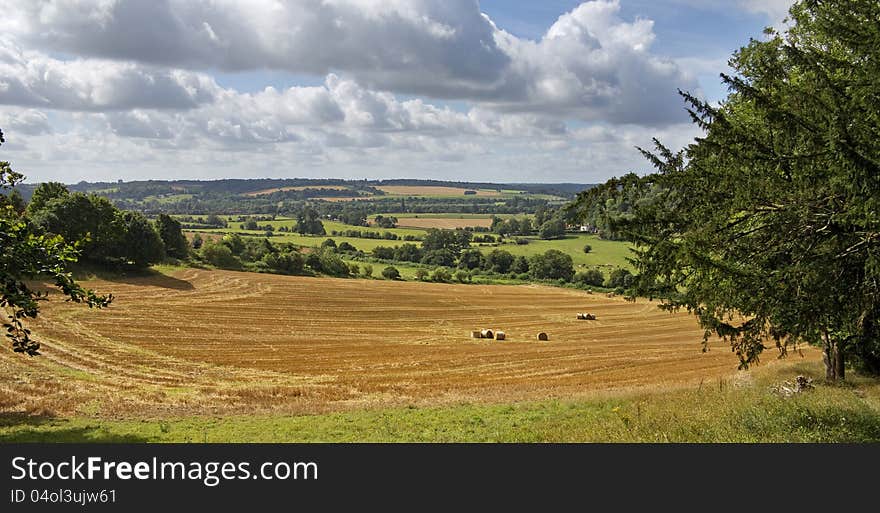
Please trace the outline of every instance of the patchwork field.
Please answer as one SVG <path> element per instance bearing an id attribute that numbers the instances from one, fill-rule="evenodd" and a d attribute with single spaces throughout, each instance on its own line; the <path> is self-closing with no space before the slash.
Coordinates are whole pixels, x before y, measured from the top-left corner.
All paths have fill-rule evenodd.
<path id="1" fill-rule="evenodd" d="M 113 281 L 90 281 L 86 285 L 117 297 L 110 309 L 96 311 L 56 300 L 44 303 L 41 319 L 32 326 L 44 344 L 42 357 L 31 358 L 0 351 L 0 412 L 112 418 L 148 418 L 199 415 L 270 413 L 288 414 L 371 409 L 393 406 L 504 402 L 576 397 L 599 391 L 695 385 L 735 373 L 736 358 L 717 341 L 709 353 L 700 352 L 701 332 L 690 315 L 663 313 L 653 304 L 540 286 L 457 285 L 296 277 L 189 269 L 170 274 Z M 470 339 L 470 330 L 482 328 L 504 329 L 509 339 L 503 342 Z M 597 314 L 597 321 L 577 321 L 574 314 L 583 310 Z M 535 340 L 539 330 L 550 334 L 549 343 Z"/>

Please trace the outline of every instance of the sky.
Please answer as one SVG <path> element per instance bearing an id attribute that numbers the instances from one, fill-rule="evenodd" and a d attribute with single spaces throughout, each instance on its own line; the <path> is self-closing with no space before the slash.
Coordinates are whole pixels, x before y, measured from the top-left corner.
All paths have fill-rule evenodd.
<path id="1" fill-rule="evenodd" d="M 727 94 L 718 77 L 733 52 L 770 26 L 780 27 L 792 0 L 526 0 L 0 0 L 5 25 L 0 37 L 0 126 L 8 142 L 0 148 L 0 160 L 7 160 L 32 183 L 51 180 L 66 182 L 162 179 L 277 178 L 334 178 L 357 179 L 408 178 L 501 182 L 594 183 L 627 173 L 651 171 L 636 147 L 650 147 L 653 136 L 673 148 L 683 147 L 700 134 L 687 117 L 678 89 L 717 103 Z"/>

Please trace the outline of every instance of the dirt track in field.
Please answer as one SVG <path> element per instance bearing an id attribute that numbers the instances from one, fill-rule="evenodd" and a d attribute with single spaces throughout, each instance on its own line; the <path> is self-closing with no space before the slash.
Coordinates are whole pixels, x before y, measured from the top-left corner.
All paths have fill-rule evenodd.
<path id="1" fill-rule="evenodd" d="M 647 386 L 653 388 L 710 382 L 734 373 L 737 362 L 727 347 L 716 341 L 708 354 L 700 351 L 701 332 L 692 316 L 665 313 L 646 301 L 632 303 L 598 294 L 538 286 L 483 286 L 292 277 L 222 271 L 182 270 L 173 275 L 86 283 L 90 288 L 115 294 L 113 307 L 100 312 L 54 299 L 44 304 L 41 319 L 32 326 L 44 345 L 43 357 L 32 359 L 0 351 L 0 411 L 126 417 L 141 417 L 268 412 L 305 413 L 411 404 L 424 405 L 469 401 L 492 402 L 573 397 L 598 391 Z M 470 339 L 470 330 L 481 328 L 503 329 L 509 338 L 503 342 Z M 578 321 L 576 312 L 596 313 L 596 321 Z M 540 330 L 550 334 L 549 343 L 534 340 Z"/>

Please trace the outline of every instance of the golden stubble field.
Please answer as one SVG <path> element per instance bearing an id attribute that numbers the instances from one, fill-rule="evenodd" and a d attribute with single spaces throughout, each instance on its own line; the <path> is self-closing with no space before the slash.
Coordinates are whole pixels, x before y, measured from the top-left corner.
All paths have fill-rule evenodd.
<path id="1" fill-rule="evenodd" d="M 442 229 L 454 229 L 470 227 L 491 227 L 492 219 L 475 219 L 453 218 L 435 218 L 428 216 L 422 217 L 402 218 L 398 220 L 398 227 L 405 228 L 418 228 L 429 229 L 433 228 Z"/>
<path id="2" fill-rule="evenodd" d="M 41 319 L 32 326 L 44 345 L 43 355 L 34 359 L 0 350 L 0 411 L 36 414 L 155 418 L 165 416 L 267 413 L 309 413 L 394 406 L 573 398 L 610 390 L 673 387 L 711 383 L 736 372 L 737 358 L 718 341 L 707 354 L 700 351 L 701 330 L 690 315 L 665 313 L 648 301 L 629 302 L 599 294 L 539 286 L 483 286 L 298 277 L 194 269 L 122 281 L 90 281 L 88 286 L 117 296 L 111 308 L 99 311 L 55 300 L 44 303 Z M 471 340 L 469 331 L 484 327 L 506 331 L 508 341 Z M 576 312 L 596 313 L 596 321 L 577 321 Z M 549 343 L 534 340 L 540 330 L 550 334 Z"/>
<path id="3" fill-rule="evenodd" d="M 376 188 L 388 194 L 408 196 L 463 196 L 466 190 L 472 190 L 476 192 L 472 197 L 494 197 L 501 196 L 500 192 L 494 190 L 478 189 L 468 189 L 457 187 L 435 186 L 377 186 Z"/>
<path id="4" fill-rule="evenodd" d="M 249 192 L 242 195 L 252 197 L 271 194 L 277 192 L 293 191 L 316 190 L 349 190 L 349 187 L 337 185 L 309 185 L 305 186 L 291 186 L 272 188 Z"/>

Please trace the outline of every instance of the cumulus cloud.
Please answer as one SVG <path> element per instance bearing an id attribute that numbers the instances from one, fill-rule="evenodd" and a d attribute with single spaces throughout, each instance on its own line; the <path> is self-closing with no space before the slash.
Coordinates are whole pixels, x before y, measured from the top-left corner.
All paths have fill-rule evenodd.
<path id="1" fill-rule="evenodd" d="M 420 99 L 401 100 L 391 93 L 374 91 L 330 73 L 322 86 L 292 87 L 280 91 L 270 87 L 253 94 L 224 89 L 216 95 L 215 101 L 184 112 L 141 109 L 99 114 L 108 129 L 118 136 L 160 140 L 176 145 L 196 144 L 200 138 L 222 144 L 231 149 L 252 149 L 253 145 L 311 141 L 322 141 L 330 147 L 391 147 L 398 143 L 407 148 L 425 148 L 424 142 L 402 144 L 403 139 L 448 138 L 463 136 L 533 137 L 565 135 L 565 124 L 555 118 L 531 114 L 506 114 L 487 109 L 473 108 L 465 113 L 427 103 Z"/>
<path id="2" fill-rule="evenodd" d="M 22 40 L 44 49 L 73 53 L 77 55 L 191 69 L 255 70 L 273 69 L 321 75 L 332 73 L 344 74 L 373 89 L 447 99 L 459 99 L 486 103 L 507 111 L 550 111 L 587 120 L 604 119 L 612 122 L 658 124 L 680 120 L 682 112 L 674 95 L 677 88 L 696 90 L 697 83 L 673 62 L 659 58 L 649 51 L 654 38 L 652 21 L 640 19 L 628 22 L 619 17 L 619 0 L 597 0 L 584 3 L 560 18 L 539 42 L 520 39 L 498 28 L 479 8 L 477 0 L 302 0 L 283 2 L 272 0 L 179 0 L 135 1 L 38 0 L 11 5 L 11 32 Z"/>
<path id="3" fill-rule="evenodd" d="M 38 0 L 30 2 L 17 2 L 10 6 L 11 30 L 27 42 L 48 49 L 98 57 L 186 68 L 217 68 L 231 71 L 270 68 L 322 75 L 337 70 L 365 73 L 386 86 L 395 85 L 421 91 L 453 87 L 464 90 L 481 88 L 497 79 L 506 65 L 508 57 L 495 46 L 492 25 L 480 14 L 476 0 L 393 0 L 304 0 L 281 2 L 274 0 L 159 0 L 147 2 L 136 0 L 100 1 L 70 0 Z"/>
<path id="4" fill-rule="evenodd" d="M 652 52 L 655 34 L 652 20 L 621 18 L 619 0 L 593 0 L 562 15 L 539 40 L 520 39 L 495 24 L 473 0 L 0 0 L 0 12 L 4 12 L 4 34 L 0 39 L 0 125 L 11 134 L 27 134 L 27 151 L 4 145 L 23 166 L 41 170 L 41 178 L 58 179 L 63 172 L 129 177 L 289 176 L 294 168 L 298 176 L 382 176 L 465 177 L 477 169 L 481 179 L 516 180 L 584 180 L 624 172 L 640 158 L 633 145 L 649 145 L 651 134 L 680 134 L 684 113 L 676 89 L 698 90 L 697 81 L 679 64 Z M 269 87 L 247 93 L 220 86 L 211 74 L 246 71 L 255 80 L 267 69 L 323 77 L 323 82 L 313 86 Z M 64 162 L 62 172 L 51 165 Z"/>
<path id="5" fill-rule="evenodd" d="M 7 132 L 32 136 L 51 133 L 51 128 L 48 117 L 44 112 L 33 109 L 9 109 L 5 111 L 0 111 L 0 126 L 7 130 Z"/>
<path id="6" fill-rule="evenodd" d="M 185 71 L 152 69 L 133 63 L 89 59 L 59 60 L 34 51 L 26 51 L 7 39 L 0 39 L 0 104 L 68 110 L 98 111 L 135 108 L 188 109 L 213 100 L 219 88 L 211 78 L 203 74 Z"/>
<path id="7" fill-rule="evenodd" d="M 795 0 L 739 0 L 739 2 L 746 11 L 767 16 L 773 23 L 778 25 L 788 14 L 790 7 L 794 4 Z"/>
<path id="8" fill-rule="evenodd" d="M 697 91 L 698 85 L 694 77 L 687 74 L 674 62 L 654 56 L 648 51 L 654 39 L 653 21 L 640 19 L 628 24 L 619 17 L 620 2 L 599 0 L 582 4 L 558 19 L 539 42 L 523 41 L 500 30 L 498 40 L 507 53 L 514 56 L 506 93 L 492 102 L 506 110 L 536 110 L 590 121 L 601 120 L 616 123 L 637 123 L 652 125 L 683 120 L 680 101 L 676 96 L 677 89 Z"/>

